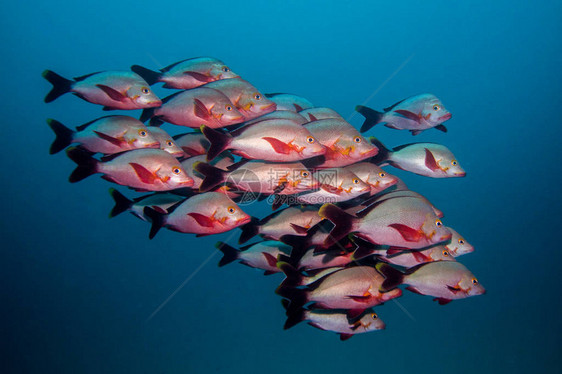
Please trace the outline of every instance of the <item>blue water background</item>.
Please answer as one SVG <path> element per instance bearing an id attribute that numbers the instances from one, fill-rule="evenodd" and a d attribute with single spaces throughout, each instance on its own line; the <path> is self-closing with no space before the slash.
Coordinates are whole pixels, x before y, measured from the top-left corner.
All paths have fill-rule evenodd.
<path id="1" fill-rule="evenodd" d="M 498 373 L 559 372 L 561 363 L 560 218 L 561 149 L 560 142 L 562 6 L 560 2 L 494 1 L 344 1 L 144 2 L 140 1 L 52 2 L 3 3 L 0 22 L 2 36 L 1 83 L 2 220 L 0 336 L 2 344 L 1 373 L 368 373 Z M 382 108 L 410 95 L 427 92 L 436 94 L 453 114 L 447 134 L 432 130 L 416 136 L 381 127 L 370 131 L 391 147 L 415 141 L 432 141 L 448 145 L 467 171 L 467 178 L 435 180 L 390 169 L 445 212 L 444 222 L 458 230 L 477 250 L 461 259 L 488 289 L 488 294 L 439 306 L 429 298 L 407 292 L 398 300 L 408 313 L 391 301 L 376 310 L 388 326 L 385 331 L 362 335 L 343 343 L 333 334 L 302 325 L 283 332 L 284 312 L 274 291 L 282 276 L 264 277 L 259 271 L 235 264 L 218 269 L 218 253 L 200 267 L 214 252 L 214 241 L 228 239 L 228 234 L 200 239 L 164 230 L 152 241 L 147 240 L 148 225 L 129 215 L 107 219 L 112 202 L 107 192 L 109 184 L 95 176 L 74 185 L 66 182 L 74 164 L 62 153 L 50 157 L 47 150 L 54 136 L 44 121 L 50 116 L 72 127 L 106 114 L 98 107 L 67 94 L 48 106 L 41 101 L 51 86 L 39 76 L 46 67 L 69 77 L 101 70 L 127 69 L 132 63 L 157 68 L 185 58 L 208 55 L 219 58 L 263 92 L 288 92 L 303 95 L 318 106 L 328 106 L 350 119 L 356 103 Z M 149 316 L 198 268 L 198 272 L 148 321 Z M 269 210 L 262 205 L 248 207 L 253 214 L 264 216 Z M 349 120 L 358 127 L 362 120 L 357 114 Z"/>

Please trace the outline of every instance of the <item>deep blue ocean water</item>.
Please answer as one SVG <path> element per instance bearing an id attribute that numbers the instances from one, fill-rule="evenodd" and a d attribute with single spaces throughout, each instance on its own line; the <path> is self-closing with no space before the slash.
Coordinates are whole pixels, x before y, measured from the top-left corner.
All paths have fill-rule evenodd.
<path id="1" fill-rule="evenodd" d="M 562 363 L 560 269 L 561 198 L 560 194 L 562 149 L 560 142 L 562 4 L 554 1 L 533 2 L 516 1 L 352 2 L 335 1 L 209 2 L 161 3 L 134 1 L 79 3 L 73 1 L 5 3 L 0 16 L 2 36 L 2 173 L 2 244 L 0 265 L 2 373 L 368 373 L 531 373 L 559 372 Z M 44 120 L 50 116 L 72 127 L 106 114 L 98 107 L 67 94 L 50 105 L 41 101 L 51 87 L 40 75 L 47 68 L 70 77 L 101 70 L 127 69 L 134 63 L 156 69 L 185 58 L 208 55 L 219 58 L 263 92 L 289 92 L 304 96 L 318 106 L 330 106 L 359 127 L 362 118 L 352 113 L 356 103 L 382 108 L 410 95 L 427 92 L 436 94 L 453 114 L 447 135 L 431 129 L 416 137 L 379 126 L 370 132 L 391 147 L 420 140 L 448 145 L 468 172 L 465 179 L 431 179 L 390 169 L 445 212 L 444 222 L 464 235 L 476 248 L 475 252 L 460 258 L 487 288 L 487 294 L 441 306 L 424 297 L 406 292 L 399 300 L 410 316 L 392 301 L 376 309 L 388 328 L 340 342 L 336 335 L 302 325 L 283 332 L 284 312 L 274 291 L 282 276 L 264 277 L 259 271 L 235 264 L 218 269 L 213 244 L 229 234 L 199 239 L 165 230 L 149 242 L 147 225 L 127 214 L 108 220 L 112 202 L 107 192 L 109 184 L 95 176 L 73 185 L 66 180 L 75 165 L 62 153 L 50 157 L 47 150 L 54 137 Z M 263 205 L 249 207 L 250 213 L 263 216 L 270 211 Z M 188 282 L 151 318 L 152 313 L 189 277 Z"/>

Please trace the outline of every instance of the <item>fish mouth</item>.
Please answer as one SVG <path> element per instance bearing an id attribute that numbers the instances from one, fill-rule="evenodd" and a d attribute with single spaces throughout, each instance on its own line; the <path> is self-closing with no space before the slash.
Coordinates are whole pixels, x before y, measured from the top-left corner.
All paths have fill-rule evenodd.
<path id="1" fill-rule="evenodd" d="M 452 114 L 450 113 L 448 113 L 444 115 L 440 117 L 439 116 L 439 121 L 443 122 L 448 120 L 452 118 Z"/>
<path id="2" fill-rule="evenodd" d="M 372 157 L 378 154 L 379 150 L 377 147 L 374 147 L 373 149 L 360 153 L 361 157 L 366 157 L 364 158 Z"/>
<path id="3" fill-rule="evenodd" d="M 459 173 L 454 173 L 454 176 L 457 177 L 464 177 L 466 176 L 466 172 L 457 172 Z"/>
<path id="4" fill-rule="evenodd" d="M 148 102 L 146 107 L 148 108 L 157 107 L 158 107 L 162 105 L 162 101 L 160 100 L 155 100 L 157 101 L 152 101 Z"/>
<path id="5" fill-rule="evenodd" d="M 236 223 L 238 225 L 243 225 L 249 223 L 251 221 L 251 217 L 248 215 L 244 217 L 237 220 Z"/>
<path id="6" fill-rule="evenodd" d="M 179 183 L 180 186 L 185 187 L 193 187 L 194 183 L 194 180 L 190 178 L 189 179 L 183 182 Z"/>
<path id="7" fill-rule="evenodd" d="M 260 107 L 260 110 L 263 111 L 269 111 L 271 112 L 275 110 L 276 108 L 276 104 L 275 102 L 271 102 L 271 103 Z"/>

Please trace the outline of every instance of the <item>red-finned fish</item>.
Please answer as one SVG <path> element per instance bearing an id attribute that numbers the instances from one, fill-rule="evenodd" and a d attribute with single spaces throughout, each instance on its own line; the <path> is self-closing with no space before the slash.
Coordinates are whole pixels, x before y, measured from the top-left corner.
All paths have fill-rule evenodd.
<path id="1" fill-rule="evenodd" d="M 43 71 L 43 77 L 50 82 L 53 86 L 52 90 L 47 94 L 44 101 L 48 103 L 53 101 L 63 94 L 70 92 L 90 103 L 104 105 L 104 110 L 123 109 L 128 110 L 149 108 L 161 105 L 161 101 L 150 89 L 148 83 L 135 73 L 124 71 L 106 71 L 89 74 L 81 77 L 77 77 L 72 80 L 67 79 L 49 70 Z"/>
<path id="2" fill-rule="evenodd" d="M 376 268 L 380 273 L 384 275 L 385 279 L 380 288 L 381 292 L 392 292 L 399 284 L 407 284 L 406 289 L 415 293 L 432 296 L 442 305 L 447 303 L 455 299 L 460 299 L 485 293 L 485 289 L 468 269 L 459 262 L 453 261 L 439 261 L 421 264 L 402 272 L 384 263 L 377 264 Z"/>
<path id="3" fill-rule="evenodd" d="M 186 196 L 182 196 L 170 193 L 155 193 L 133 199 L 128 198 L 114 188 L 110 188 L 110 194 L 115 201 L 115 205 L 110 212 L 109 217 L 112 218 L 126 211 L 130 212 L 137 217 L 145 221 L 150 221 L 150 219 L 143 214 L 144 207 L 149 207 L 162 213 L 168 213 L 169 208 L 184 200 Z"/>
<path id="4" fill-rule="evenodd" d="M 309 122 L 325 119 L 339 119 L 343 120 L 343 117 L 333 110 L 329 108 L 316 107 L 314 108 L 310 108 L 299 112 L 299 114 L 306 118 L 308 123 Z"/>
<path id="5" fill-rule="evenodd" d="M 441 221 L 427 204 L 419 199 L 410 197 L 398 197 L 377 202 L 356 213 L 356 217 L 331 204 L 324 204 L 319 211 L 319 215 L 330 220 L 335 226 L 326 240 L 325 245 L 331 245 L 349 233 L 353 233 L 363 239 L 375 244 L 408 249 L 420 249 L 450 240 L 452 233 L 446 229 Z"/>
<path id="6" fill-rule="evenodd" d="M 53 119 L 48 119 L 47 123 L 55 133 L 56 137 L 50 148 L 50 154 L 54 154 L 59 152 L 71 144 L 76 143 L 82 147 L 93 153 L 101 153 L 106 155 L 123 152 L 134 149 L 147 148 L 160 148 L 159 143 L 144 124 L 135 118 L 126 116 L 106 116 L 76 127 L 76 131 L 71 130 L 59 122 Z"/>
<path id="7" fill-rule="evenodd" d="M 239 244 L 244 243 L 253 237 L 259 234 L 266 239 L 274 240 L 278 240 L 285 235 L 292 235 L 303 236 L 307 234 L 308 229 L 320 222 L 321 218 L 318 214 L 318 209 L 311 206 L 291 206 L 273 213 L 266 217 L 258 221 L 254 220 L 242 227 L 242 233 L 239 240 Z"/>
<path id="8" fill-rule="evenodd" d="M 420 175 L 436 178 L 463 177 L 467 174 L 460 165 L 456 158 L 449 149 L 442 145 L 433 143 L 416 143 L 408 144 L 397 147 L 390 151 L 377 139 L 371 138 L 371 140 L 379 149 L 379 153 L 370 161 L 380 165 L 387 163 L 394 167 Z"/>
<path id="9" fill-rule="evenodd" d="M 395 289 L 384 293 L 378 291 L 385 279 L 374 267 L 366 266 L 359 266 L 347 268 L 332 273 L 303 288 L 295 288 L 295 286 L 301 284 L 303 275 L 286 262 L 278 262 L 278 266 L 287 276 L 275 292 L 291 301 L 288 314 L 312 301 L 315 308 L 328 309 L 346 309 L 348 318 L 355 318 L 369 308 L 378 305 L 394 298 L 399 297 L 402 293 L 400 289 Z"/>
<path id="10" fill-rule="evenodd" d="M 202 133 L 198 132 L 193 132 L 191 133 L 179 134 L 173 137 L 175 142 L 185 153 L 187 155 L 191 157 L 206 154 L 210 146 L 210 143 L 207 139 Z"/>
<path id="11" fill-rule="evenodd" d="M 179 161 L 167 152 L 159 149 L 138 149 L 114 155 L 111 159 L 104 162 L 94 159 L 89 152 L 72 146 L 67 151 L 67 155 L 78 165 L 69 178 L 70 183 L 77 182 L 93 174 L 101 173 L 103 178 L 111 182 L 144 191 L 166 191 L 184 187 L 189 187 L 193 186 L 193 181 L 181 167 Z"/>
<path id="12" fill-rule="evenodd" d="M 187 199 L 176 207 L 171 213 L 163 214 L 148 207 L 144 209 L 144 214 L 152 219 L 152 226 L 149 235 L 150 240 L 154 237 L 161 227 L 165 227 L 171 230 L 186 233 L 198 234 L 196 236 L 202 236 L 226 232 L 249 222 L 250 216 L 242 211 L 232 200 L 222 193 L 216 192 L 207 192 L 207 193 L 195 195 Z"/>
<path id="13" fill-rule="evenodd" d="M 296 267 L 300 270 L 304 270 L 308 271 L 327 268 L 340 267 L 346 266 L 353 261 L 353 252 L 338 248 L 333 248 L 321 253 L 316 253 L 314 248 L 309 248 L 303 255 L 298 262 Z"/>
<path id="14" fill-rule="evenodd" d="M 241 263 L 251 267 L 261 269 L 265 271 L 264 275 L 268 275 L 280 272 L 280 271 L 277 267 L 277 257 L 281 254 L 289 254 L 291 250 L 291 247 L 278 241 L 264 241 L 245 246 L 237 249 L 223 242 L 218 242 L 215 247 L 224 253 L 223 258 L 219 261 L 219 266 L 223 266 L 237 260 Z"/>
<path id="15" fill-rule="evenodd" d="M 331 169 L 320 169 L 315 172 L 315 178 L 320 182 L 320 189 L 318 190 L 303 194 L 297 196 L 297 200 L 301 203 L 308 204 L 320 204 L 341 202 L 350 200 L 371 191 L 371 187 L 360 179 L 357 175 L 350 171 L 342 168 L 333 168 Z"/>
<path id="16" fill-rule="evenodd" d="M 420 94 L 400 101 L 389 107 L 384 109 L 384 112 L 379 112 L 367 107 L 360 105 L 355 109 L 366 118 L 364 123 L 361 128 L 361 132 L 365 132 L 378 123 L 383 123 L 390 128 L 402 130 L 402 129 L 409 130 L 414 136 L 427 129 L 434 128 L 447 133 L 446 127 L 441 124 L 452 117 L 451 113 L 446 109 L 438 98 L 431 94 Z"/>
<path id="17" fill-rule="evenodd" d="M 150 118 L 150 125 L 157 126 L 164 122 L 168 122 L 176 125 L 189 127 L 199 129 L 202 124 L 214 128 L 219 128 L 240 123 L 244 121 L 244 117 L 223 93 L 214 89 L 203 87 L 199 87 L 194 89 L 178 92 L 167 97 L 162 100 L 162 106 L 155 108 L 145 109 L 139 119 L 144 122 Z"/>
<path id="18" fill-rule="evenodd" d="M 444 245 L 452 256 L 457 257 L 474 251 L 474 247 L 463 238 L 458 232 L 451 228 L 447 227 L 450 232 L 451 230 L 452 236 L 450 243 Z"/>
<path id="19" fill-rule="evenodd" d="M 189 176 L 194 180 L 194 185 L 191 187 L 195 190 L 199 189 L 203 180 L 204 176 L 197 172 L 193 167 L 195 163 L 202 162 L 206 162 L 206 154 L 190 157 L 182 161 L 181 160 L 181 165 Z M 211 163 L 214 166 L 221 169 L 225 169 L 234 164 L 234 160 L 232 156 L 225 154 L 225 156 L 222 155 L 214 159 Z M 233 193 L 232 195 L 228 196 L 232 198 L 237 195 Z"/>
<path id="20" fill-rule="evenodd" d="M 285 309 L 292 310 L 283 328 L 288 329 L 302 321 L 308 321 L 308 324 L 322 330 L 335 332 L 339 334 L 342 341 L 347 340 L 356 334 L 365 333 L 373 331 L 385 329 L 386 325 L 371 308 L 367 309 L 352 321 L 348 317 L 347 313 L 340 311 L 315 309 L 311 310 L 301 308 L 293 310 L 289 307 L 289 302 L 284 303 Z"/>
<path id="21" fill-rule="evenodd" d="M 221 80 L 207 84 L 205 87 L 212 88 L 220 91 L 225 94 L 238 110 L 245 118 L 245 120 L 250 120 L 276 110 L 276 104 L 261 93 L 252 85 L 246 81 L 240 78 Z"/>
<path id="22" fill-rule="evenodd" d="M 141 76 L 151 85 L 157 82 L 163 82 L 165 88 L 186 89 L 192 89 L 207 83 L 223 79 L 237 78 L 239 75 L 235 73 L 221 61 L 217 59 L 209 57 L 199 57 L 180 61 L 170 65 L 160 70 L 160 72 L 153 71 L 138 65 L 131 66 L 131 70 L 135 72 Z"/>
<path id="23" fill-rule="evenodd" d="M 300 161 L 312 157 L 324 154 L 326 148 L 304 127 L 289 120 L 265 120 L 240 128 L 229 133 L 223 133 L 205 126 L 200 127 L 202 132 L 211 144 L 207 154 L 210 161 L 225 150 L 230 149 L 232 153 L 248 159 L 255 159 L 274 162 L 283 162 Z"/>
<path id="24" fill-rule="evenodd" d="M 313 104 L 308 100 L 300 96 L 292 94 L 282 93 L 272 93 L 264 95 L 268 98 L 277 104 L 277 110 L 285 110 L 290 111 L 299 112 L 306 109 L 312 108 Z"/>
<path id="25" fill-rule="evenodd" d="M 394 254 L 387 254 L 383 256 L 379 256 L 379 259 L 386 262 L 406 268 L 410 268 L 418 265 L 424 263 L 438 261 L 455 261 L 455 259 L 449 252 L 446 247 L 442 245 L 438 245 L 427 249 L 416 251 L 405 250 Z"/>
<path id="26" fill-rule="evenodd" d="M 185 156 L 184 152 L 175 142 L 172 137 L 165 131 L 158 127 L 152 126 L 148 128 L 150 132 L 156 139 L 160 144 L 160 149 L 161 149 L 169 153 L 174 157 L 179 158 Z"/>
<path id="27" fill-rule="evenodd" d="M 305 123 L 310 122 L 306 118 L 295 112 L 286 110 L 276 110 L 266 114 L 246 122 L 245 121 L 245 125 L 247 125 L 266 120 L 277 119 L 291 120 L 297 124 L 301 125 Z"/>
<path id="28" fill-rule="evenodd" d="M 344 167 L 344 169 L 352 172 L 371 187 L 370 196 L 381 192 L 394 185 L 398 182 L 398 178 L 388 173 L 378 166 L 368 162 L 361 162 Z"/>
<path id="29" fill-rule="evenodd" d="M 259 161 L 250 161 L 245 160 L 230 166 L 227 171 L 206 163 L 197 163 L 193 165 L 194 169 L 205 177 L 200 187 L 201 192 L 209 191 L 220 185 L 228 184 L 234 190 L 242 192 L 252 192 L 264 195 L 291 195 L 317 188 L 319 183 L 313 176 L 311 172 L 301 163 L 270 163 Z"/>
<path id="30" fill-rule="evenodd" d="M 344 120 L 338 119 L 325 119 L 307 123 L 304 126 L 319 142 L 327 148 L 321 164 L 314 166 L 323 168 L 336 167 L 343 167 L 369 158 L 377 154 L 378 149 L 360 134 L 354 127 Z"/>

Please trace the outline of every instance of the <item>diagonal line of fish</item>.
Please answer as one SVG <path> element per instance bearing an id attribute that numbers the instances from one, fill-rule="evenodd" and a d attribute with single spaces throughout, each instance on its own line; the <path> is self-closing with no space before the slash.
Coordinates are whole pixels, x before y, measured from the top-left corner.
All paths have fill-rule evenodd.
<path id="1" fill-rule="evenodd" d="M 361 105 L 365 105 L 383 88 L 408 64 L 415 55 L 415 53 L 413 53 L 382 83 L 378 86 L 368 98 L 363 101 Z M 354 110 L 348 117 L 346 120 L 349 121 L 358 113 Z"/>
<path id="2" fill-rule="evenodd" d="M 147 323 L 159 313 L 159 311 L 163 309 L 166 305 L 190 280 L 194 278 L 203 267 L 220 251 L 217 248 L 186 278 L 159 306 L 158 306 L 144 322 Z M 235 231 L 233 230 L 224 242 L 227 242 L 234 237 Z"/>

